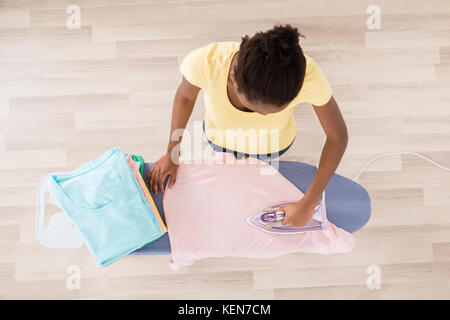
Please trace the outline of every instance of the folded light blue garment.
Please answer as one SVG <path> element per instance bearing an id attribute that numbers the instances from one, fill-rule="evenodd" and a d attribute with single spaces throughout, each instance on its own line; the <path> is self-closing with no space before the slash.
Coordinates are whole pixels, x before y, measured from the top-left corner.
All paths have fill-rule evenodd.
<path id="1" fill-rule="evenodd" d="M 128 164 L 121 148 L 112 148 L 98 158 L 82 165 L 70 173 L 59 173 L 51 175 L 49 181 L 49 190 L 59 203 L 83 236 L 84 241 L 97 263 L 102 267 L 107 266 L 146 244 L 159 238 L 165 233 L 161 228 L 151 208 L 145 198 Z"/>

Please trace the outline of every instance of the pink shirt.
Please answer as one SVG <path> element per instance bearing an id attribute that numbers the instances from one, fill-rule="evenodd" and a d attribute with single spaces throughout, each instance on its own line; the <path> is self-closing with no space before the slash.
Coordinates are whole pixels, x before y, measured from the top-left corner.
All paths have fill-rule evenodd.
<path id="1" fill-rule="evenodd" d="M 309 231 L 301 234 L 270 234 L 256 228 L 246 222 L 248 216 L 263 208 L 279 203 L 297 201 L 303 197 L 303 193 L 269 164 L 253 158 L 236 160 L 232 154 L 224 153 L 216 153 L 218 159 L 222 157 L 227 163 L 216 161 L 212 164 L 202 163 L 190 163 L 181 162 L 177 174 L 177 181 L 171 189 L 166 188 L 163 200 L 164 209 L 172 251 L 170 265 L 175 271 L 182 265 L 189 265 L 200 259 L 212 257 L 238 257 L 271 258 L 290 253 L 302 252 L 328 254 L 352 251 L 355 240 L 351 234 L 328 221 L 326 230 Z"/>

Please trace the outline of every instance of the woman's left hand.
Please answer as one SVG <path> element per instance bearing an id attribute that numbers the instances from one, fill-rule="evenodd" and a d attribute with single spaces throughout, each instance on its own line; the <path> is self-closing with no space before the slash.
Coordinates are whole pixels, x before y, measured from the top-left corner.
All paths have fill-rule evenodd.
<path id="1" fill-rule="evenodd" d="M 278 210 L 285 210 L 285 216 L 282 221 L 282 225 L 286 225 L 288 224 L 293 227 L 303 227 L 310 221 L 313 216 L 315 205 L 311 205 L 311 204 L 303 200 L 303 198 L 298 202 L 293 204 L 289 204 L 278 208 Z"/>

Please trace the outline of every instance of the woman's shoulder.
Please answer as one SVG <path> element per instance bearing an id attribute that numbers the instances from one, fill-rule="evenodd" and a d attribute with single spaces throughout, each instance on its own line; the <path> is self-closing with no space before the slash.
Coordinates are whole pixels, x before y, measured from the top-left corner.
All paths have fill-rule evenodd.
<path id="1" fill-rule="evenodd" d="M 306 78 L 311 76 L 314 70 L 317 66 L 317 65 L 314 59 L 310 57 L 307 53 L 303 52 L 303 54 L 305 58 L 306 62 L 306 66 L 305 77 Z"/>
<path id="2" fill-rule="evenodd" d="M 240 44 L 240 42 L 234 41 L 214 41 L 216 42 L 211 42 L 207 43 L 200 47 L 212 54 L 219 54 L 228 53 L 234 51 L 234 50 L 239 48 Z"/>
<path id="3" fill-rule="evenodd" d="M 301 90 L 297 96 L 294 100 L 294 104 L 305 102 L 309 103 L 313 105 L 322 105 L 327 102 L 330 98 L 332 94 L 332 90 L 330 85 L 325 75 L 314 59 L 304 52 L 303 51 L 306 61 L 306 68 L 305 75 Z"/>
<path id="4" fill-rule="evenodd" d="M 208 44 L 207 43 L 208 52 L 209 50 L 208 55 L 210 59 L 216 59 L 220 61 L 220 62 L 224 62 L 230 57 L 232 53 L 238 49 L 239 49 L 240 43 L 241 42 L 233 41 L 219 41 L 217 42 L 212 42 Z"/>

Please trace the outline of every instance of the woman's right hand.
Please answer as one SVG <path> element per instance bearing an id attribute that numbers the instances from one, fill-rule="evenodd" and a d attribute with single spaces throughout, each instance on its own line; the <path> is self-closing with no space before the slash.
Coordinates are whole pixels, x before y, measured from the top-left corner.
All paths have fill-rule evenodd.
<path id="1" fill-rule="evenodd" d="M 160 188 L 162 194 L 164 192 L 164 182 L 167 176 L 169 175 L 168 185 L 170 189 L 176 181 L 176 177 L 178 166 L 178 164 L 175 164 L 171 159 L 170 153 L 165 153 L 159 160 L 155 162 L 151 169 L 148 173 L 147 178 L 147 182 L 150 186 L 150 190 L 153 191 L 156 196 L 158 196 L 158 188 Z"/>

